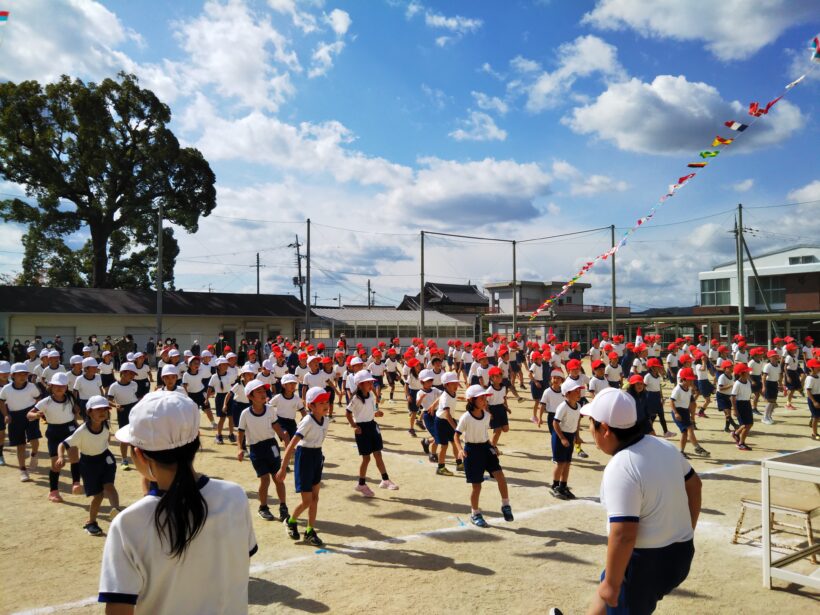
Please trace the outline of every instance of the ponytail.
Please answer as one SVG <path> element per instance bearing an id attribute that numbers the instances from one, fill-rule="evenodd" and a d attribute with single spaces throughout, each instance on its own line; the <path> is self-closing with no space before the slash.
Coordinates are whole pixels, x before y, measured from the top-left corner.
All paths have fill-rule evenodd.
<path id="1" fill-rule="evenodd" d="M 201 530 L 208 516 L 208 506 L 198 487 L 192 464 L 195 455 L 200 447 L 200 441 L 198 437 L 190 443 L 175 449 L 163 451 L 143 451 L 145 456 L 162 465 L 170 466 L 176 465 L 176 472 L 172 483 L 166 492 L 162 494 L 154 515 L 154 524 L 162 543 L 167 539 L 170 555 L 176 558 L 182 557 L 192 541 Z"/>

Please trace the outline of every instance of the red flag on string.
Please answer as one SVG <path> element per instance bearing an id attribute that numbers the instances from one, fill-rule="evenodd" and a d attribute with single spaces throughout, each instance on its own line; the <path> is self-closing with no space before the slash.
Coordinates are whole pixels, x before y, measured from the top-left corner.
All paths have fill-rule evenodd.
<path id="1" fill-rule="evenodd" d="M 683 184 L 688 181 L 696 175 L 695 173 L 691 173 L 678 179 L 678 184 L 679 186 Z"/>

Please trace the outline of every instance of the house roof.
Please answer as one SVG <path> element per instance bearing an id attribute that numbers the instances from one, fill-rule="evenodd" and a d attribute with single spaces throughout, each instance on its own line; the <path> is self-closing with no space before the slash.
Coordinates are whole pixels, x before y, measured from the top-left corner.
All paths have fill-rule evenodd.
<path id="1" fill-rule="evenodd" d="M 476 286 L 471 284 L 466 285 L 431 283 L 425 283 L 425 290 L 429 289 L 434 296 L 430 301 L 434 303 L 437 299 L 440 303 L 456 304 L 480 305 L 487 306 L 489 300 Z"/>
<path id="2" fill-rule="evenodd" d="M 131 290 L 107 289 L 0 286 L 0 312 L 13 313 L 51 313 L 151 315 L 156 313 L 156 292 L 151 290 Z M 163 291 L 163 313 L 169 315 L 223 315 L 304 318 L 305 305 L 292 295 L 210 293 L 173 291 Z"/>
<path id="3" fill-rule="evenodd" d="M 516 286 L 534 286 L 547 288 L 554 287 L 560 287 L 567 283 L 564 281 L 536 281 L 516 280 Z M 508 288 L 512 287 L 512 281 L 499 282 L 496 282 L 484 284 L 484 289 Z M 591 284 L 577 282 L 573 285 L 578 288 L 591 288 Z"/>
<path id="4" fill-rule="evenodd" d="M 394 324 L 398 323 L 417 324 L 419 320 L 419 310 L 400 310 L 393 308 L 386 309 L 382 308 L 365 308 L 343 307 L 341 308 L 314 308 L 313 313 L 324 319 L 344 323 L 377 323 Z M 432 310 L 425 310 L 425 321 L 426 325 L 438 323 L 451 326 L 466 324 L 460 319 Z"/>
<path id="5" fill-rule="evenodd" d="M 773 250 L 752 256 L 755 259 L 763 258 L 774 255 L 791 252 L 800 249 L 807 249 L 820 250 L 820 245 L 812 244 L 798 244 L 789 247 Z M 737 262 L 737 258 L 714 266 L 713 271 L 730 265 L 735 265 Z M 743 260 L 744 262 L 748 262 L 748 256 L 744 255 Z"/>

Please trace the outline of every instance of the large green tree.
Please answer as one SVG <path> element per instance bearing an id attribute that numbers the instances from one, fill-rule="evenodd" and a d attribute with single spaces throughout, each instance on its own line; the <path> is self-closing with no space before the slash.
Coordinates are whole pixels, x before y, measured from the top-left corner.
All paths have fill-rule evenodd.
<path id="1" fill-rule="evenodd" d="M 176 224 L 192 234 L 198 230 L 199 216 L 208 216 L 215 206 L 215 175 L 198 149 L 182 147 L 168 125 L 172 113 L 151 91 L 140 87 L 135 76 L 121 73 L 116 80 L 106 79 L 97 85 L 64 76 L 60 81 L 43 86 L 35 81 L 0 83 L 0 178 L 23 185 L 34 204 L 17 199 L 0 201 L 0 218 L 28 226 L 23 241 L 25 255 L 19 281 L 25 284 L 130 288 L 155 286 L 157 207 L 162 201 L 165 221 Z M 173 288 L 173 266 L 179 250 L 171 228 L 163 231 L 163 279 Z M 89 238 L 78 250 L 68 247 L 82 235 Z"/>

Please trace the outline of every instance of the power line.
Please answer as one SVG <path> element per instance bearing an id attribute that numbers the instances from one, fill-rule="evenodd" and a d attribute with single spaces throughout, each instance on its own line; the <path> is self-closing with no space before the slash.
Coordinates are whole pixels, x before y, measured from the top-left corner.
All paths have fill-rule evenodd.
<path id="1" fill-rule="evenodd" d="M 312 222 L 316 226 L 337 230 L 347 231 L 359 234 L 369 234 L 391 236 L 418 236 L 418 233 L 396 233 L 373 231 L 358 229 L 354 229 L 323 224 Z"/>

